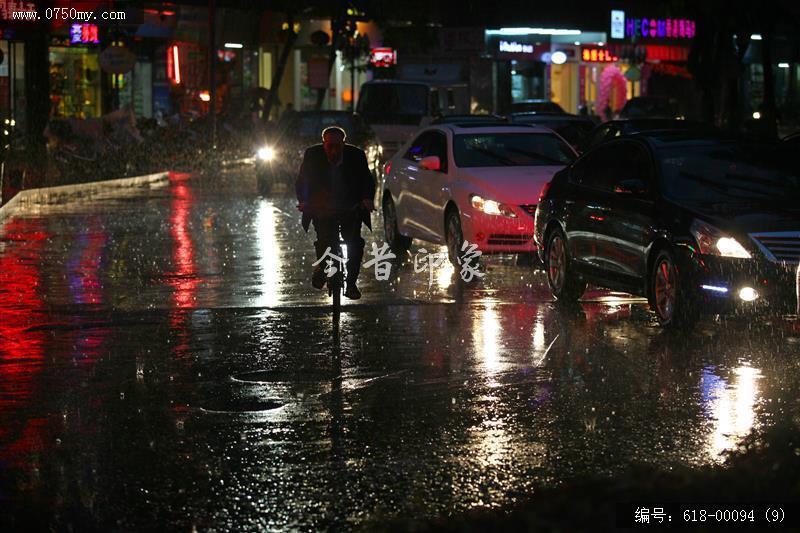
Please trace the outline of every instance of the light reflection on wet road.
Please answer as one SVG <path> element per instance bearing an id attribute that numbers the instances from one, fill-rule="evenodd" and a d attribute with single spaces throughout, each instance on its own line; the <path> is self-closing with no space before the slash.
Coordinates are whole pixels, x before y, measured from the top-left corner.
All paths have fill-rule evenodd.
<path id="1" fill-rule="evenodd" d="M 90 207 L 68 206 L 3 223 L 0 238 L 0 504 L 11 509 L 11 527 L 32 523 L 57 529 L 148 529 L 154 525 L 229 529 L 365 527 L 398 517 L 431 517 L 481 506 L 502 507 L 570 477 L 618 473 L 636 461 L 669 467 L 716 463 L 745 436 L 798 413 L 798 351 L 800 331 L 788 318 L 707 320 L 692 332 L 669 333 L 656 328 L 642 301 L 595 290 L 577 310 L 561 310 L 552 304 L 543 276 L 505 256 L 486 259 L 487 277 L 465 285 L 451 267 L 417 274 L 410 257 L 394 267 L 390 281 L 376 281 L 371 271 L 362 272 L 362 301 L 345 303 L 339 342 L 334 342 L 327 296 L 309 286 L 313 239 L 302 232 L 293 199 L 281 193 L 259 198 L 251 176 L 231 174 L 206 181 L 174 175 L 169 187 L 142 196 L 101 201 Z M 380 229 L 364 239 L 382 244 Z"/>

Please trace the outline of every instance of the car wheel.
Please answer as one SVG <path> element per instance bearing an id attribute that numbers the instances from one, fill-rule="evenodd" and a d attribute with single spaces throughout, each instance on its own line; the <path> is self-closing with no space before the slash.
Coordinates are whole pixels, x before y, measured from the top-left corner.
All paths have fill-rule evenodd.
<path id="1" fill-rule="evenodd" d="M 697 317 L 697 308 L 683 289 L 679 273 L 673 254 L 667 249 L 659 251 L 654 262 L 650 275 L 649 283 L 651 308 L 655 313 L 661 326 L 667 326 L 690 323 Z"/>
<path id="2" fill-rule="evenodd" d="M 385 239 L 392 250 L 396 252 L 405 252 L 410 246 L 412 240 L 408 237 L 400 234 L 398 227 L 396 210 L 395 205 L 390 195 L 387 194 L 383 202 L 383 220 Z"/>
<path id="3" fill-rule="evenodd" d="M 586 288 L 586 283 L 573 273 L 570 267 L 570 262 L 567 250 L 567 242 L 564 233 L 560 230 L 553 230 L 548 236 L 546 243 L 544 264 L 549 286 L 557 301 L 562 302 L 575 302 L 582 296 Z"/>
<path id="4" fill-rule="evenodd" d="M 448 256 L 450 261 L 456 268 L 460 267 L 460 256 L 463 244 L 463 234 L 458 210 L 454 208 L 449 210 L 446 219 L 446 240 L 448 251 Z"/>

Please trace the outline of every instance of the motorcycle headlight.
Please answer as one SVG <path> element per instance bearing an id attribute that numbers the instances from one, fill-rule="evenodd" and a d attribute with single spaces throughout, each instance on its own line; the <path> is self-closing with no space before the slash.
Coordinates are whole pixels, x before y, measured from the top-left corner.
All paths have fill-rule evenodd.
<path id="1" fill-rule="evenodd" d="M 260 160 L 265 161 L 272 161 L 275 157 L 275 150 L 270 146 L 261 146 L 257 151 L 257 156 Z"/>
<path id="2" fill-rule="evenodd" d="M 470 203 L 472 207 L 487 214 L 515 218 L 517 215 L 509 205 L 486 199 L 478 195 L 474 194 L 470 196 Z"/>
<path id="3" fill-rule="evenodd" d="M 690 231 L 697 241 L 699 248 L 701 254 L 737 258 L 751 258 L 750 254 L 735 238 L 728 236 L 716 227 L 702 221 L 696 219 L 691 223 Z"/>

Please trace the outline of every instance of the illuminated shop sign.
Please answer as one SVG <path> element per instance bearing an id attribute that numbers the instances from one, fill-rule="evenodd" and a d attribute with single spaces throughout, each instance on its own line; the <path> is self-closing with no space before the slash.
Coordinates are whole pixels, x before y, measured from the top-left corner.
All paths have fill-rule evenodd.
<path id="1" fill-rule="evenodd" d="M 623 39 L 625 36 L 625 12 L 621 10 L 611 10 L 611 38 L 618 39 Z"/>
<path id="2" fill-rule="evenodd" d="M 678 39 L 693 39 L 696 32 L 696 24 L 694 20 L 681 18 L 638 18 L 626 17 L 624 11 L 614 9 L 611 13 L 611 38 Z"/>
<path id="3" fill-rule="evenodd" d="M 499 52 L 513 53 L 517 53 L 534 54 L 534 45 L 528 44 L 524 44 L 514 41 L 508 42 L 510 41 L 500 40 L 499 43 Z"/>
<path id="4" fill-rule="evenodd" d="M 375 67 L 382 68 L 389 67 L 397 63 L 397 54 L 394 49 L 382 47 L 372 49 L 370 53 L 369 63 Z"/>
<path id="5" fill-rule="evenodd" d="M 98 26 L 93 24 L 72 24 L 70 30 L 70 44 L 80 44 L 99 43 Z"/>
<path id="6" fill-rule="evenodd" d="M 610 63 L 619 60 L 617 56 L 612 54 L 608 49 L 601 47 L 582 47 L 581 52 L 581 60 L 584 62 Z"/>

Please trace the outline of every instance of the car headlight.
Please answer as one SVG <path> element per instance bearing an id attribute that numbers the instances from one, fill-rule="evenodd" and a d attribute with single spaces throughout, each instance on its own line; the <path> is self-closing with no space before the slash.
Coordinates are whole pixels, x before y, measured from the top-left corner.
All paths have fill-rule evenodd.
<path id="1" fill-rule="evenodd" d="M 270 146 L 261 146 L 257 151 L 257 156 L 260 160 L 265 161 L 272 161 L 275 157 L 275 150 Z"/>
<path id="2" fill-rule="evenodd" d="M 690 231 L 697 241 L 701 254 L 737 258 L 751 258 L 750 253 L 734 238 L 726 235 L 719 229 L 705 222 L 696 219 L 691 224 Z"/>
<path id="3" fill-rule="evenodd" d="M 470 203 L 472 207 L 487 214 L 515 218 L 517 215 L 509 205 L 486 199 L 478 195 L 474 194 L 470 196 Z"/>

